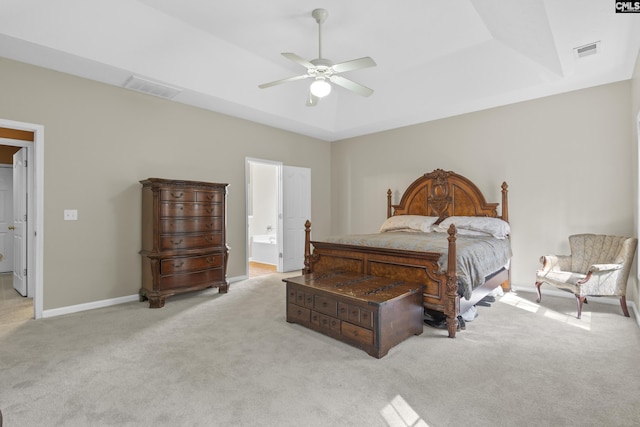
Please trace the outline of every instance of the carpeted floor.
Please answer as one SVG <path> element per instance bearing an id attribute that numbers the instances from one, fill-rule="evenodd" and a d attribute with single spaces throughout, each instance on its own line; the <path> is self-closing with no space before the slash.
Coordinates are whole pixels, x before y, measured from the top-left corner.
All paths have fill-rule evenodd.
<path id="1" fill-rule="evenodd" d="M 576 320 L 574 300 L 545 296 L 542 306 L 534 303 L 534 293 L 507 294 L 489 307 L 479 307 L 479 317 L 454 339 L 446 338 L 446 331 L 425 327 L 423 334 L 409 338 L 378 360 L 357 349 L 285 321 L 285 289 L 281 274 L 271 274 L 232 284 L 227 295 L 211 290 L 169 298 L 165 307 L 151 311 L 146 303 L 131 302 L 117 306 L 0 327 L 0 405 L 6 426 L 421 426 L 640 426 L 640 377 L 637 372 L 640 349 L 640 330 L 633 319 L 622 317 L 619 306 L 592 302 L 586 307 L 581 321 Z"/>

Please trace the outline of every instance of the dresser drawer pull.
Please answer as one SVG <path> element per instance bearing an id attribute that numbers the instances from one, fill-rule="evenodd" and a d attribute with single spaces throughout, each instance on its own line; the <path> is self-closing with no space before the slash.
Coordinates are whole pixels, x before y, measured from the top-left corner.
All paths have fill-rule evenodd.
<path id="1" fill-rule="evenodd" d="M 179 264 L 174 264 L 173 267 L 176 268 L 181 268 L 184 264 L 184 262 L 180 262 Z"/>
<path id="2" fill-rule="evenodd" d="M 181 239 L 178 241 L 177 242 L 172 239 L 171 242 L 172 244 L 176 245 L 180 245 L 183 241 L 183 239 Z"/>
<path id="3" fill-rule="evenodd" d="M 213 200 L 215 196 L 212 194 L 208 194 L 207 193 L 206 198 L 211 201 L 212 200 Z"/>
<path id="4" fill-rule="evenodd" d="M 213 229 L 214 225 L 213 223 L 207 223 L 206 225 L 205 223 L 205 228 L 209 229 Z"/>
<path id="5" fill-rule="evenodd" d="M 207 257 L 206 260 L 209 264 L 213 263 L 215 259 L 215 257 Z"/>
<path id="6" fill-rule="evenodd" d="M 210 207 L 206 207 L 208 208 L 205 208 L 206 213 L 209 213 L 210 214 L 214 212 L 214 209 Z"/>
<path id="7" fill-rule="evenodd" d="M 213 237 L 209 236 L 205 236 L 205 241 L 208 243 L 214 242 L 212 241 L 214 240 Z"/>
<path id="8" fill-rule="evenodd" d="M 178 199 L 183 197 L 184 193 L 182 192 L 178 194 L 177 195 L 172 192 L 169 194 L 174 198 Z"/>

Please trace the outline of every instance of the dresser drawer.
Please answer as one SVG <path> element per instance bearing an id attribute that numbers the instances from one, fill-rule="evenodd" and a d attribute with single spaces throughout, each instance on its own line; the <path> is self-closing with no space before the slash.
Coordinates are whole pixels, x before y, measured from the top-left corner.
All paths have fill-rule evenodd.
<path id="1" fill-rule="evenodd" d="M 215 246 L 222 244 L 222 233 L 200 234 L 176 236 L 160 236 L 160 250 L 166 250 L 190 249 L 199 248 L 203 248 Z"/>
<path id="2" fill-rule="evenodd" d="M 348 318 L 349 322 L 362 326 L 369 329 L 373 328 L 373 318 L 372 311 L 367 309 L 355 306 L 349 305 L 349 314 Z"/>
<path id="3" fill-rule="evenodd" d="M 221 191 L 196 191 L 196 201 L 201 202 L 221 203 L 224 199 L 224 193 Z"/>
<path id="4" fill-rule="evenodd" d="M 212 286 L 225 280 L 223 268 L 220 267 L 197 272 L 169 275 L 165 276 L 161 275 L 159 279 L 159 284 L 160 290 L 187 287 L 205 287 L 208 285 Z"/>
<path id="5" fill-rule="evenodd" d="M 314 296 L 313 308 L 318 311 L 327 314 L 334 316 L 337 316 L 337 300 L 317 295 Z"/>
<path id="6" fill-rule="evenodd" d="M 203 217 L 201 218 L 188 219 L 172 218 L 167 218 L 159 220 L 159 230 L 160 234 L 173 234 L 182 233 L 205 232 L 209 232 L 222 231 L 223 225 L 223 219 L 220 217 L 215 217 L 207 218 Z"/>
<path id="7" fill-rule="evenodd" d="M 180 203 L 162 202 L 160 204 L 159 211 L 160 217 L 222 217 L 223 211 L 223 207 L 221 204 L 201 203 L 196 202 L 190 203 Z"/>
<path id="8" fill-rule="evenodd" d="M 312 311 L 311 314 L 311 323 L 323 329 L 330 329 L 339 333 L 341 329 L 341 321 L 335 318 L 318 312 Z"/>
<path id="9" fill-rule="evenodd" d="M 192 190 L 173 189 L 160 190 L 160 200 L 163 201 L 186 202 L 192 202 L 196 201 L 196 192 Z"/>
<path id="10" fill-rule="evenodd" d="M 182 273 L 187 272 L 208 269 L 216 267 L 222 267 L 223 263 L 223 255 L 219 254 L 211 254 L 211 255 L 191 257 L 183 257 L 161 260 L 161 274 L 165 275 L 168 274 Z"/>
<path id="11" fill-rule="evenodd" d="M 341 322 L 341 335 L 344 337 L 354 341 L 368 346 L 373 345 L 373 331 L 354 325 L 348 322 Z"/>
<path id="12" fill-rule="evenodd" d="M 311 310 L 294 304 L 288 304 L 287 309 L 287 319 L 291 322 L 297 322 L 310 323 L 310 316 Z"/>
<path id="13" fill-rule="evenodd" d="M 338 316 L 339 318 L 364 327 L 369 329 L 373 329 L 373 322 L 374 312 L 370 310 L 353 305 L 349 305 L 343 302 L 338 302 Z"/>

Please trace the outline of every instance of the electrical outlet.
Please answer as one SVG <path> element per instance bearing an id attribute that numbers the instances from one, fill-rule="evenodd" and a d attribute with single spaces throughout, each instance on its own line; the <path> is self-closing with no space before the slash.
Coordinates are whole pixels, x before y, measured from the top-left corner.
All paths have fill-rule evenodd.
<path id="1" fill-rule="evenodd" d="M 64 220 L 70 220 L 74 221 L 78 219 L 78 211 L 76 210 L 64 210 Z"/>

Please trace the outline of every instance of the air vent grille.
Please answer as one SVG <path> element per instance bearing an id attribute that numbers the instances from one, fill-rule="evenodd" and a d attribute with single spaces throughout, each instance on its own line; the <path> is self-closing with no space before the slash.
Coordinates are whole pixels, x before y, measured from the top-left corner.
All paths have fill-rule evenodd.
<path id="1" fill-rule="evenodd" d="M 600 41 L 589 43 L 589 44 L 574 48 L 574 52 L 577 58 L 581 58 L 599 53 L 600 51 Z"/>
<path id="2" fill-rule="evenodd" d="M 176 88 L 156 82 L 136 76 L 131 76 L 125 83 L 123 87 L 140 92 L 167 99 L 171 99 L 183 91 L 180 89 Z"/>

